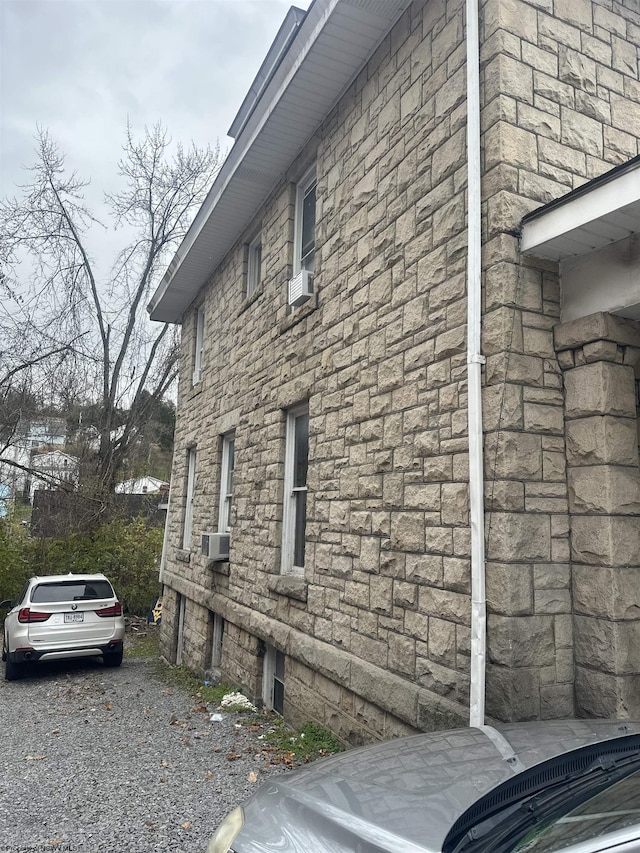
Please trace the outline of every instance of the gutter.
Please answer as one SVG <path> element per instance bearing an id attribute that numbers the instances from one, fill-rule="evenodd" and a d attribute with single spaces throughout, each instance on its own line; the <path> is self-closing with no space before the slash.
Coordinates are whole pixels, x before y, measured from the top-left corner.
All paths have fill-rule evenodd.
<path id="1" fill-rule="evenodd" d="M 481 353 L 481 175 L 480 152 L 480 108 L 478 0 L 466 0 L 467 40 L 467 133 L 468 219 L 467 294 L 467 356 L 470 510 L 471 546 L 471 652 L 470 675 L 470 726 L 483 726 L 485 719 L 486 643 L 486 588 L 484 522 L 484 495 L 481 372 L 486 359 Z"/>

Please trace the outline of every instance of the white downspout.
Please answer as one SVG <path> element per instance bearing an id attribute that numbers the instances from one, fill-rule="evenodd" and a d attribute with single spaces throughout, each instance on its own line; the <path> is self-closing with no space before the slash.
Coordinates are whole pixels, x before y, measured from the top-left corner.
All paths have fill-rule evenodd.
<path id="1" fill-rule="evenodd" d="M 471 660 L 470 683 L 470 726 L 482 726 L 485 721 L 486 617 L 483 456 L 481 380 L 481 366 L 486 360 L 481 354 L 481 176 L 480 153 L 480 106 L 478 0 L 466 0 L 467 46 L 467 148 L 468 170 L 468 248 L 467 271 L 468 411 L 471 552 Z"/>

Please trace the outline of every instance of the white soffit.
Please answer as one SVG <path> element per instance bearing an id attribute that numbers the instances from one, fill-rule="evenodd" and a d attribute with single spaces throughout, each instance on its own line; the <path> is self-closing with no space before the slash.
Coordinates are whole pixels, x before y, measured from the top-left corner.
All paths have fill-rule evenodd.
<path id="1" fill-rule="evenodd" d="M 380 41 L 409 4 L 411 0 L 314 0 L 291 45 L 262 91 L 260 99 L 244 122 L 241 130 L 207 197 L 169 266 L 148 307 L 151 319 L 163 322 L 179 323 L 183 313 L 247 226 L 297 155 L 362 68 Z"/>
<path id="2" fill-rule="evenodd" d="M 529 214 L 522 220 L 521 251 L 526 254 L 557 261 L 585 254 L 640 232 L 640 157 L 636 157 L 628 163 L 616 168 L 550 204 Z"/>

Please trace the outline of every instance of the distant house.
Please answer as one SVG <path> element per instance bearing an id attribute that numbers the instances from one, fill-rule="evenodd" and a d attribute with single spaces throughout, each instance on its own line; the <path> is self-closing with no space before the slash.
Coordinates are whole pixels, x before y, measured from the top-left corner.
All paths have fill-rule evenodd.
<path id="1" fill-rule="evenodd" d="M 7 484 L 0 482 L 0 518 L 4 518 L 8 515 L 11 503 L 11 494 L 9 486 Z"/>
<path id="2" fill-rule="evenodd" d="M 0 462 L 0 492 L 7 497 L 2 499 L 5 507 L 17 500 L 33 499 L 29 470 L 33 454 L 39 450 L 64 447 L 66 439 L 66 423 L 65 418 L 43 417 L 35 419 L 22 418 L 17 425 L 10 443 L 2 452 L 2 457 L 5 463 Z"/>
<path id="3" fill-rule="evenodd" d="M 49 490 L 59 488 L 66 488 L 72 491 L 77 486 L 79 474 L 79 461 L 77 457 L 56 450 L 43 453 L 32 454 L 30 466 L 32 471 L 29 482 L 29 502 L 33 504 L 35 491 L 42 489 Z"/>
<path id="4" fill-rule="evenodd" d="M 24 500 L 28 480 L 28 471 L 31 453 L 30 445 L 15 441 L 2 450 L 2 457 L 4 461 L 0 462 L 0 488 L 4 497 L 5 506 L 13 504 L 15 500 Z"/>
<path id="5" fill-rule="evenodd" d="M 24 433 L 24 437 L 31 447 L 34 448 L 45 446 L 64 446 L 67 434 L 66 421 L 64 418 L 49 417 L 31 421 L 30 420 Z"/>
<path id="6" fill-rule="evenodd" d="M 155 494 L 164 495 L 168 494 L 169 486 L 168 482 L 154 477 L 146 476 L 139 478 L 126 480 L 116 485 L 115 490 L 115 494 L 127 494 L 138 495 Z"/>
<path id="7" fill-rule="evenodd" d="M 163 570 L 162 651 L 166 658 L 201 671 L 212 668 L 294 722 L 314 718 L 351 742 L 474 721 L 505 720 L 590 716 L 640 716 L 640 481 L 638 447 L 640 352 L 640 104 L 638 0 L 482 0 L 480 17 L 458 0 L 314 0 L 306 14 L 292 9 L 231 128 L 235 143 L 150 305 L 152 319 L 181 325 L 182 345 L 172 484 Z"/>

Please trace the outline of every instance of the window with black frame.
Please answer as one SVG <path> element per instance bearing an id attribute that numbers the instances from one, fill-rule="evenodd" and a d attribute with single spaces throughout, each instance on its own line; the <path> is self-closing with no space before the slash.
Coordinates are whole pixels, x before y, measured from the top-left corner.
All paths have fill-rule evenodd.
<path id="1" fill-rule="evenodd" d="M 315 250 L 316 202 L 316 182 L 314 177 L 312 182 L 303 189 L 301 201 L 301 223 L 300 260 L 300 268 L 312 273 L 314 272 Z"/>

